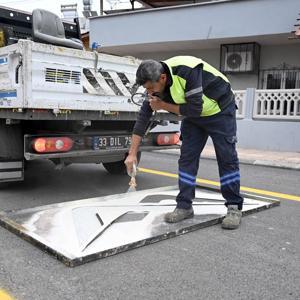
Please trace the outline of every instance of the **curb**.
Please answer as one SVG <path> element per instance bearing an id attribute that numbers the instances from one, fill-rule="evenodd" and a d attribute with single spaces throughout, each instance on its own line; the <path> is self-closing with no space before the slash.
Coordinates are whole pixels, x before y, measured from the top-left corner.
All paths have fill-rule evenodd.
<path id="1" fill-rule="evenodd" d="M 296 170 L 300 170 L 300 163 L 293 164 L 291 163 L 284 163 L 277 161 L 253 159 L 240 158 L 239 156 L 239 160 L 240 164 L 254 165 L 258 166 L 271 167 L 285 169 Z M 154 150 L 150 152 L 153 152 L 177 156 L 179 156 L 179 150 L 175 149 L 168 149 L 164 150 Z M 202 153 L 201 158 L 202 159 L 212 160 L 216 160 L 216 157 Z"/>

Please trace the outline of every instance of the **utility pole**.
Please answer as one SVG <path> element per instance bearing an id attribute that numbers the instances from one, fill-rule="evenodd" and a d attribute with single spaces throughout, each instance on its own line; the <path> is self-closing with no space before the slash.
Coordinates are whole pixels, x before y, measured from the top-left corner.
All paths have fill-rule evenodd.
<path id="1" fill-rule="evenodd" d="M 105 14 L 103 12 L 104 9 L 103 8 L 103 0 L 100 0 L 100 15 L 101 15 Z"/>

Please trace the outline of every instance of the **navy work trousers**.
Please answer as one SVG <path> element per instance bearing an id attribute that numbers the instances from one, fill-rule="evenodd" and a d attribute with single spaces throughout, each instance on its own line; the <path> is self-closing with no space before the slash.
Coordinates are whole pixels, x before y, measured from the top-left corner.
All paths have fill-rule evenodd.
<path id="1" fill-rule="evenodd" d="M 239 163 L 236 148 L 236 107 L 233 101 L 229 106 L 219 113 L 213 116 L 194 118 L 186 118 L 182 121 L 181 130 L 181 138 L 182 140 L 181 153 L 179 161 L 179 193 L 176 200 L 178 208 L 182 208 L 189 209 L 192 205 L 192 201 L 195 197 L 196 178 L 199 166 L 199 162 L 200 156 L 209 136 L 210 136 L 213 142 L 216 154 L 218 164 L 221 188 L 222 194 L 226 201 L 225 205 L 238 205 L 238 209 L 242 209 L 243 199 L 240 195 L 240 182 Z"/>

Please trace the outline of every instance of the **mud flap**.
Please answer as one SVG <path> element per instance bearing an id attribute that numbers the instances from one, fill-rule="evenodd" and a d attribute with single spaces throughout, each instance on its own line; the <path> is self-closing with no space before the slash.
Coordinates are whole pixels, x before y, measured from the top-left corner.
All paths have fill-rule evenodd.
<path id="1" fill-rule="evenodd" d="M 0 161 L 0 183 L 2 182 L 15 181 L 20 181 L 24 180 L 24 164 L 23 160 L 19 160 L 21 161 Z"/>
<path id="2" fill-rule="evenodd" d="M 24 180 L 24 153 L 22 129 L 21 124 L 6 124 L 5 120 L 0 120 L 0 178 L 0 182 L 16 181 L 20 181 Z"/>

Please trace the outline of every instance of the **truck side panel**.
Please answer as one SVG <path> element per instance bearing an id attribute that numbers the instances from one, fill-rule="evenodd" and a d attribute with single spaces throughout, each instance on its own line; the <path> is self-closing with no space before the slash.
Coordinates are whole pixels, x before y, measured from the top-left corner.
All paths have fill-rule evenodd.
<path id="1" fill-rule="evenodd" d="M 23 99 L 22 89 L 20 85 L 16 83 L 16 79 L 18 81 L 20 77 L 19 71 L 20 67 L 19 62 L 19 55 L 15 54 L 14 51 L 16 49 L 15 45 L 7 47 L 0 48 L 0 108 L 15 108 L 24 106 Z"/>
<path id="2" fill-rule="evenodd" d="M 108 55 L 44 44 L 23 40 L 19 40 L 18 44 L 14 45 L 14 49 L 7 47 L 7 53 L 1 56 L 2 48 L 0 53 L 0 57 L 7 58 L 8 68 L 3 67 L 1 75 L 7 79 L 0 89 L 1 92 L 10 91 L 15 91 L 18 102 L 8 105 L 3 102 L 1 107 L 62 110 L 115 111 L 138 111 L 138 107 L 130 101 L 131 95 L 136 92 L 143 92 L 143 87 L 138 90 L 134 86 L 136 69 L 138 65 L 138 60 L 131 58 L 127 58 Z"/>

